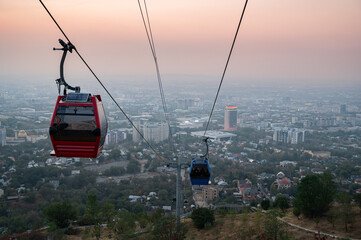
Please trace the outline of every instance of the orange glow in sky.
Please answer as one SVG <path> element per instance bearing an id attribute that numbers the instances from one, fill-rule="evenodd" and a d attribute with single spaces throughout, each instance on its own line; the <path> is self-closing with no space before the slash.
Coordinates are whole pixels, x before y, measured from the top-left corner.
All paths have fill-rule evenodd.
<path id="1" fill-rule="evenodd" d="M 355 0 L 254 0 L 249 2 L 227 74 L 228 77 L 240 82 L 255 79 L 278 83 L 303 81 L 328 83 L 342 81 L 353 83 L 361 83 L 361 0 Z M 245 1 L 228 0 L 224 1 L 214 0 L 153 0 L 147 1 L 161 72 L 167 75 L 203 75 L 217 78 L 221 75 L 234 33 Z M 136 0 L 110 0 L 106 1 L 84 0 L 44 0 L 44 2 L 77 48 L 98 73 L 104 76 L 120 76 L 155 75 L 154 65 Z M 57 76 L 60 53 L 52 51 L 52 47 L 56 47 L 58 38 L 64 38 L 49 17 L 38 1 L 11 0 L 11 1 L 0 0 L 0 76 Z M 67 74 L 78 76 L 89 74 L 74 54 L 67 59 Z"/>

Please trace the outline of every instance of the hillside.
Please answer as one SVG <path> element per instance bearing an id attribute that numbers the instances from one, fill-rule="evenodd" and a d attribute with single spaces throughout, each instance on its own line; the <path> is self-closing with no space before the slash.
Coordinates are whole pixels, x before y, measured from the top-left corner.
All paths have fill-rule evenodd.
<path id="1" fill-rule="evenodd" d="M 348 229 L 346 233 L 344 224 L 339 217 L 334 223 L 334 227 L 330 217 L 325 216 L 318 221 L 302 218 L 299 219 L 292 214 L 292 211 L 288 211 L 284 216 L 277 221 L 268 214 L 263 212 L 244 213 L 240 214 L 236 213 L 218 214 L 214 215 L 216 220 L 214 225 L 200 230 L 195 228 L 190 217 L 182 221 L 187 228 L 186 239 L 189 240 L 205 239 L 210 240 L 231 240 L 274 239 L 276 238 L 269 238 L 270 235 L 278 233 L 288 239 L 300 240 L 319 239 L 335 239 L 326 234 L 336 235 L 342 239 L 361 239 L 361 216 L 358 209 L 354 208 L 353 211 L 356 214 L 353 219 L 349 219 Z M 91 235 L 92 227 L 78 227 L 72 230 L 73 235 L 65 235 L 60 234 L 56 236 L 53 235 L 54 239 L 78 240 L 85 239 L 96 239 Z M 46 230 L 41 230 L 43 231 L 30 233 L 29 232 L 17 235 L 17 239 L 46 239 Z M 127 236 L 127 239 L 151 239 L 152 235 L 148 232 L 142 233 L 138 232 Z M 111 231 L 104 227 L 101 231 L 101 240 L 106 240 L 115 239 Z M 2 240 L 11 238 L 0 238 Z M 319 230 L 320 234 L 316 234 Z"/>
<path id="2" fill-rule="evenodd" d="M 190 219 L 184 220 L 188 228 L 187 239 L 207 239 L 211 240 L 222 239 L 234 240 L 239 239 L 258 239 L 258 236 L 264 236 L 264 234 L 257 234 L 263 232 L 264 232 L 265 221 L 266 217 L 265 213 L 252 213 L 248 214 L 238 214 L 216 215 L 216 222 L 214 226 L 208 229 L 199 230 L 194 227 Z M 315 221 L 304 218 L 298 219 L 290 211 L 280 220 L 312 230 L 339 236 L 339 237 L 348 238 L 361 239 L 361 215 L 357 215 L 349 226 L 348 232 L 345 232 L 344 225 L 342 222 L 336 220 L 334 228 L 328 217 L 323 217 L 317 225 Z M 317 239 L 314 233 L 303 230 L 284 224 L 283 227 L 286 233 L 291 237 L 290 239 L 302 240 Z M 320 234 L 322 238 L 325 235 Z M 331 237 L 325 238 L 328 239 L 332 239 Z"/>

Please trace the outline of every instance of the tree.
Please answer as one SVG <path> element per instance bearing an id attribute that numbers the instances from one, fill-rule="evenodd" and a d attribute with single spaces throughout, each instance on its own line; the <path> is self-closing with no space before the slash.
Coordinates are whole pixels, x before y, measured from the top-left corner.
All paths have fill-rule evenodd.
<path id="1" fill-rule="evenodd" d="M 263 210 L 268 210 L 270 206 L 270 200 L 269 199 L 265 199 L 261 201 L 261 206 Z"/>
<path id="2" fill-rule="evenodd" d="M 121 159 L 120 154 L 121 156 L 121 151 L 118 149 L 112 149 L 112 150 L 109 155 L 108 158 L 110 159 L 119 160 Z"/>
<path id="3" fill-rule="evenodd" d="M 339 211 L 337 209 L 333 208 L 331 208 L 327 213 L 327 214 L 326 218 L 329 223 L 333 225 L 332 226 L 334 229 L 335 227 L 336 220 L 339 215 Z"/>
<path id="4" fill-rule="evenodd" d="M 276 211 L 273 210 L 268 213 L 267 213 L 264 224 L 264 231 L 266 239 L 274 240 L 283 239 L 287 239 L 289 238 L 284 228 L 284 224 L 282 223 L 277 219 L 278 215 Z"/>
<path id="5" fill-rule="evenodd" d="M 102 206 L 101 211 L 101 217 L 102 221 L 108 224 L 111 223 L 111 222 L 116 214 L 116 212 L 114 208 L 114 205 L 109 202 L 107 202 Z"/>
<path id="6" fill-rule="evenodd" d="M 344 225 L 346 233 L 348 230 L 348 224 L 351 224 L 354 220 L 354 216 L 352 211 L 351 200 L 352 200 L 350 195 L 348 193 L 342 192 L 340 193 L 339 193 L 337 197 L 338 201 L 341 205 L 340 210 L 340 217 Z"/>
<path id="7" fill-rule="evenodd" d="M 289 206 L 288 200 L 286 196 L 282 194 L 278 194 L 276 197 L 274 204 L 274 206 L 280 208 L 283 212 L 290 207 Z"/>
<path id="8" fill-rule="evenodd" d="M 152 232 L 152 239 L 157 240 L 166 240 L 171 239 L 178 240 L 183 239 L 185 238 L 186 230 L 183 224 L 181 224 L 179 233 L 177 231 L 176 224 L 176 220 L 174 216 L 167 216 L 163 214 L 157 216 L 154 220 L 155 220 L 155 223 Z"/>
<path id="9" fill-rule="evenodd" d="M 126 211 L 121 211 L 123 212 L 119 212 L 109 224 L 109 228 L 111 229 L 115 239 L 127 239 L 127 235 L 128 236 L 133 233 L 134 230 L 136 225 L 135 223 L 135 219 L 134 214 L 131 213 Z"/>
<path id="10" fill-rule="evenodd" d="M 238 230 L 237 233 L 237 239 L 244 240 L 250 239 L 252 236 L 256 235 L 256 229 L 249 223 L 251 222 L 249 216 L 247 212 L 241 214 L 241 226 Z M 255 227 L 259 227 L 261 226 L 257 226 Z"/>
<path id="11" fill-rule="evenodd" d="M 215 219 L 213 211 L 210 210 L 206 208 L 198 208 L 192 211 L 191 218 L 194 224 L 198 229 L 202 229 L 207 225 L 213 225 L 215 220 Z"/>
<path id="12" fill-rule="evenodd" d="M 358 206 L 360 211 L 360 216 L 361 214 L 361 193 L 357 194 L 354 196 L 354 199 Z"/>
<path id="13" fill-rule="evenodd" d="M 101 220 L 99 203 L 98 202 L 97 197 L 94 193 L 90 193 L 87 200 L 85 214 L 85 218 L 88 219 L 88 220 L 90 224 L 94 225 L 93 229 L 92 230 L 92 234 L 98 239 L 100 238 L 101 232 L 100 222 Z"/>
<path id="14" fill-rule="evenodd" d="M 86 207 L 85 214 L 89 219 L 91 221 L 90 224 L 96 224 L 98 221 L 99 223 L 99 216 L 100 210 L 98 202 L 97 197 L 94 193 L 90 193 L 87 197 Z"/>
<path id="15" fill-rule="evenodd" d="M 294 207 L 293 209 L 293 213 L 299 220 L 299 217 L 301 213 L 299 208 L 298 207 Z"/>
<path id="16" fill-rule="evenodd" d="M 124 168 L 125 167 L 119 167 L 113 166 L 111 167 L 109 168 L 111 169 L 107 169 L 104 171 L 104 175 L 107 176 L 119 176 L 125 173 L 126 172 Z"/>
<path id="17" fill-rule="evenodd" d="M 329 208 L 331 204 L 334 199 L 336 190 L 335 184 L 332 180 L 332 176 L 328 173 L 325 173 L 321 175 L 309 175 L 302 179 L 298 187 L 295 202 L 295 207 L 299 209 L 301 213 L 310 218 L 314 218 L 322 216 Z"/>
<path id="18" fill-rule="evenodd" d="M 74 207 L 68 202 L 62 202 L 60 203 L 54 203 L 49 206 L 45 209 L 45 215 L 48 221 L 52 223 L 57 227 L 55 228 L 65 228 L 69 226 L 71 222 L 71 221 L 76 219 L 76 211 Z"/>
<path id="19" fill-rule="evenodd" d="M 165 189 L 161 189 L 160 191 L 159 189 L 158 196 L 161 201 L 165 201 L 169 200 L 169 196 L 167 195 L 169 195 L 167 190 Z"/>
<path id="20" fill-rule="evenodd" d="M 127 166 L 127 172 L 132 174 L 139 173 L 140 171 L 140 165 L 138 161 L 132 160 L 130 161 L 129 162 Z"/>

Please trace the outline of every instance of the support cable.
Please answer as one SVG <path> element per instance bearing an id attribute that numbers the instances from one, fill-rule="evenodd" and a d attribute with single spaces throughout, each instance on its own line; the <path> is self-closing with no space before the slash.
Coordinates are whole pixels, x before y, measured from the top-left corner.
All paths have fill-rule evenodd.
<path id="1" fill-rule="evenodd" d="M 245 11 L 247 6 L 248 0 L 246 0 L 244 5 L 242 13 L 239 21 L 235 35 L 232 43 L 228 57 L 226 63 L 220 82 L 213 104 L 207 123 L 206 128 L 204 132 L 203 136 L 205 136 L 207 132 L 211 119 L 218 97 L 220 91 L 225 75 L 233 50 L 238 34 L 243 18 Z"/>
<path id="2" fill-rule="evenodd" d="M 145 142 L 160 159 L 161 159 L 165 158 L 163 157 L 158 153 L 144 136 L 141 132 L 135 125 L 130 118 L 126 113 L 120 106 L 118 103 L 99 78 L 92 69 L 82 56 L 75 46 L 74 49 L 75 51 L 79 57 L 99 83 L 119 109 L 129 122 L 132 126 L 138 133 Z M 61 32 L 68 41 L 70 43 L 71 43 L 70 39 L 68 37 L 55 19 L 42 1 L 43 0 L 39 0 L 39 1 L 48 14 Z"/>
<path id="3" fill-rule="evenodd" d="M 155 46 L 151 27 L 150 20 L 147 7 L 146 0 L 142 0 L 144 1 L 144 11 L 143 13 L 143 8 L 140 2 L 140 0 L 138 0 L 138 4 L 140 11 L 147 38 L 152 54 L 155 65 L 158 84 L 164 112 L 165 117 L 169 130 L 169 135 L 170 140 L 169 143 L 175 155 L 176 151 L 174 144 L 173 138 L 173 134 L 171 128 L 168 109 L 167 106 L 161 76 L 159 66 L 157 58 Z"/>
<path id="4" fill-rule="evenodd" d="M 157 58 L 154 40 L 151 27 L 149 15 L 147 7 L 146 0 L 143 0 L 144 4 L 145 14 L 143 12 L 143 9 L 141 5 L 140 0 L 138 0 L 138 3 L 142 19 L 147 37 L 149 45 L 151 50 L 155 65 L 159 89 L 163 107 L 165 118 L 168 125 L 170 138 L 169 144 L 173 151 L 173 156 L 176 160 L 177 167 L 176 184 L 176 227 L 178 235 L 180 231 L 180 224 L 181 202 L 181 188 L 182 190 L 181 183 L 181 165 L 180 160 L 176 153 L 176 149 L 174 144 L 173 135 L 170 124 L 169 114 L 166 102 L 166 100 L 163 88 L 162 81 Z M 146 21 L 145 19 L 145 15 L 146 15 Z"/>

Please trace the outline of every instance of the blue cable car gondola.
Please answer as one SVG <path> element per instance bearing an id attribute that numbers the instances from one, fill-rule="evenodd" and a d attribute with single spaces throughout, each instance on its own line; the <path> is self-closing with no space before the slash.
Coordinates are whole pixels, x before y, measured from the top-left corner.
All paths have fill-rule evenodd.
<path id="1" fill-rule="evenodd" d="M 210 178 L 211 169 L 209 163 L 207 156 L 208 156 L 208 141 L 207 143 L 208 138 L 205 138 L 204 141 L 206 144 L 207 150 L 205 155 L 199 157 L 193 158 L 189 169 L 190 175 L 191 184 L 194 185 L 208 185 Z"/>
<path id="2" fill-rule="evenodd" d="M 194 185 L 208 185 L 210 178 L 210 168 L 209 164 L 208 159 L 202 156 L 203 157 L 191 159 L 192 160 L 190 168 L 190 176 L 191 184 Z"/>

